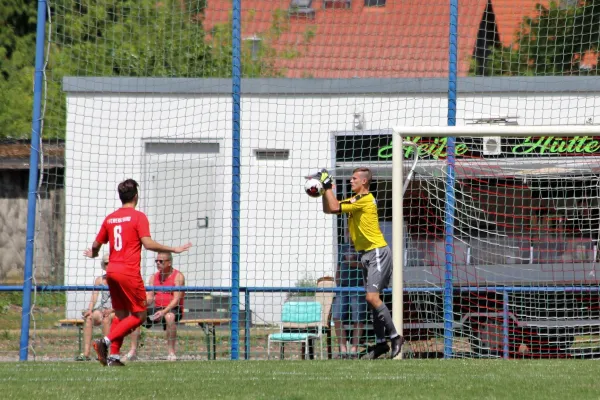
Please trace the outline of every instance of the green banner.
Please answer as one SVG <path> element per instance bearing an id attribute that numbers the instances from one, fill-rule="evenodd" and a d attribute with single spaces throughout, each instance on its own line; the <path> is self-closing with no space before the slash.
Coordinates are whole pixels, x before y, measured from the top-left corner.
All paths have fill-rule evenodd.
<path id="1" fill-rule="evenodd" d="M 530 154 L 541 154 L 562 156 L 567 155 L 576 155 L 595 154 L 599 152 L 600 148 L 600 142 L 597 138 L 588 136 L 577 136 L 572 138 L 549 137 L 527 137 L 520 141 L 503 145 L 503 154 L 509 153 L 514 157 Z M 404 146 L 404 158 L 412 158 L 414 152 L 417 151 L 420 158 L 444 159 L 447 155 L 447 138 L 433 138 L 425 142 L 422 137 L 407 137 L 403 139 L 413 142 L 418 145 L 416 150 L 414 147 Z M 466 154 L 481 154 L 481 145 L 471 146 L 467 143 L 461 142 L 455 143 L 455 152 L 456 156 L 462 156 Z M 392 143 L 379 148 L 378 153 L 378 159 L 390 159 L 392 156 Z"/>

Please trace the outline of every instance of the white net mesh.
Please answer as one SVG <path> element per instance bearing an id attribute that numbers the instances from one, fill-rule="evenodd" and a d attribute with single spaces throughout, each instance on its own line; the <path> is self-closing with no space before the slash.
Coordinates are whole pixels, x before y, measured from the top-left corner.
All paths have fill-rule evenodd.
<path id="1" fill-rule="evenodd" d="M 438 288 L 425 308 L 430 320 L 440 328 L 444 321 L 450 320 L 455 341 L 468 340 L 463 349 L 454 346 L 457 356 L 490 355 L 505 357 L 560 357 L 589 355 L 594 353 L 598 328 L 596 272 L 598 220 L 596 153 L 599 143 L 591 128 L 589 136 L 558 137 L 544 136 L 543 129 L 527 137 L 510 137 L 512 126 L 505 126 L 505 136 L 479 138 L 459 137 L 456 143 L 455 177 L 450 178 L 448 167 L 438 162 L 423 149 L 431 150 L 429 143 L 441 143 L 445 139 L 417 138 L 423 154 L 412 185 L 405 198 L 405 216 L 407 232 L 407 256 L 406 281 L 409 286 L 432 286 Z M 443 298 L 445 279 L 452 268 L 453 300 L 448 309 Z M 408 329 L 417 328 L 423 305 L 420 299 L 410 303 L 415 309 L 415 324 L 408 324 Z M 452 225 L 453 233 L 448 233 L 448 224 Z"/>
<path id="2" fill-rule="evenodd" d="M 241 357 L 265 358 L 268 334 L 277 332 L 286 300 L 317 300 L 323 305 L 323 323 L 334 339 L 331 354 L 364 352 L 374 335 L 353 264 L 345 217 L 324 216 L 320 202 L 303 194 L 304 176 L 328 167 L 334 176 L 339 199 L 352 195 L 348 179 L 356 166 L 369 166 L 376 176 L 371 188 L 377 199 L 381 230 L 391 244 L 391 134 L 395 126 L 446 126 L 453 99 L 448 100 L 450 65 L 455 65 L 457 80 L 456 124 L 580 125 L 597 123 L 599 87 L 596 82 L 598 9 L 595 1 L 555 2 L 492 0 L 460 1 L 455 49 L 450 47 L 451 4 L 440 0 L 242 0 L 241 5 L 241 78 L 240 219 Z M 185 319 L 197 321 L 178 324 L 177 353 L 182 358 L 229 358 L 232 272 L 232 165 L 232 18 L 233 2 L 210 0 L 185 1 L 55 0 L 48 2 L 41 166 L 34 262 L 36 283 L 70 287 L 66 294 L 37 293 L 31 347 L 36 357 L 67 359 L 86 352 L 87 336 L 76 346 L 82 310 L 88 308 L 92 290 L 74 290 L 73 285 L 92 286 L 102 271 L 99 263 L 82 257 L 105 216 L 120 205 L 115 186 L 126 177 L 140 182 L 140 209 L 148 214 L 154 239 L 172 246 L 191 240 L 195 245 L 189 253 L 175 257 L 174 266 L 186 276 Z M 597 336 L 595 263 L 599 212 L 595 162 L 599 147 L 596 137 L 522 140 L 501 138 L 459 140 L 454 221 L 454 356 L 504 355 L 507 343 L 510 356 L 556 357 L 594 354 Z M 423 357 L 443 355 L 443 298 L 447 178 L 445 138 L 414 138 L 419 159 L 405 198 L 406 264 L 406 356 Z M 2 183 L 0 191 L 0 243 L 0 284 L 21 283 L 25 234 L 28 127 L 31 119 L 28 80 L 32 72 L 35 5 L 30 5 L 7 13 L 8 35 L 0 63 L 0 90 L 10 94 L 8 107 L 0 107 L 0 120 L 9 132 L 0 144 Z M 167 356 L 167 340 L 161 326 L 145 330 L 140 359 L 161 359 Z M 10 332 L 1 356 L 15 358 L 20 316 L 0 314 L 0 321 Z M 156 270 L 153 253 L 144 252 L 140 271 L 146 283 Z M 348 286 L 360 296 L 345 295 L 334 305 L 332 292 Z M 7 307 L 19 311 L 14 294 L 3 294 Z M 316 286 L 330 287 L 329 296 L 313 294 Z M 501 314 L 510 312 L 509 335 Z M 7 114 L 6 109 L 25 109 L 22 114 Z M 506 294 L 492 286 L 512 287 Z M 343 336 L 344 327 L 358 339 Z M 284 356 L 301 357 L 295 349 Z M 416 151 L 406 148 L 408 160 Z"/>

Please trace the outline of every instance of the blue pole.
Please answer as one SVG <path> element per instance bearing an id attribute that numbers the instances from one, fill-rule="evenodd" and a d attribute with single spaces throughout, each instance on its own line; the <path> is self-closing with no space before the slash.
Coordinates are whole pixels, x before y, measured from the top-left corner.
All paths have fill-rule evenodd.
<path id="1" fill-rule="evenodd" d="M 22 303 L 22 314 L 20 344 L 20 361 L 26 361 L 28 356 L 31 304 L 31 295 L 32 289 L 35 224 L 38 178 L 38 166 L 40 154 L 41 115 L 42 105 L 45 34 L 46 10 L 46 0 L 38 0 L 36 40 L 34 87 L 31 145 L 29 168 L 28 203 L 24 276 Z"/>
<path id="2" fill-rule="evenodd" d="M 245 338 L 244 336 L 245 342 L 245 358 L 246 360 L 250 359 L 250 355 L 251 349 L 250 345 L 251 333 L 250 328 L 251 330 L 251 322 L 250 291 L 246 289 L 245 294 Z"/>
<path id="3" fill-rule="evenodd" d="M 503 293 L 503 358 L 508 360 L 509 356 L 509 295 L 508 291 L 504 290 Z"/>
<path id="4" fill-rule="evenodd" d="M 444 358 L 451 358 L 453 354 L 452 349 L 453 339 L 453 248 L 455 197 L 455 137 L 448 137 L 447 146 L 447 174 L 445 202 L 445 271 L 444 294 Z M 456 126 L 456 118 L 457 78 L 458 1 L 458 0 L 450 0 L 449 62 L 448 97 L 448 107 L 447 122 L 448 126 Z"/>
<path id="5" fill-rule="evenodd" d="M 239 305 L 240 283 L 240 171 L 241 164 L 240 159 L 241 144 L 240 139 L 240 112 L 241 106 L 240 102 L 241 84 L 241 0 L 233 0 L 232 21 L 232 143 L 232 243 L 231 310 L 231 360 L 239 360 Z"/>

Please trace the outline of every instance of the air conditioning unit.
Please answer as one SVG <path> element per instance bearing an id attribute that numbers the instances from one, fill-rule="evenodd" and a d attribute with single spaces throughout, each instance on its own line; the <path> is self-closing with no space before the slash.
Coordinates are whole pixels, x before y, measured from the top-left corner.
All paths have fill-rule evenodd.
<path id="1" fill-rule="evenodd" d="M 502 154 L 501 140 L 501 136 L 491 136 L 489 137 L 483 137 L 482 140 L 483 151 L 483 155 L 498 155 Z"/>

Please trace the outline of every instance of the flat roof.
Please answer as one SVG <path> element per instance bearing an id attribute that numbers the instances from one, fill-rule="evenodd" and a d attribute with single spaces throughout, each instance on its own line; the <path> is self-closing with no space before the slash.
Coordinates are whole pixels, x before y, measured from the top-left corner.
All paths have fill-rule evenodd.
<path id="1" fill-rule="evenodd" d="M 29 159 L 31 150 L 30 139 L 15 140 L 5 139 L 0 141 L 0 170 L 5 170 L 9 169 L 14 170 L 29 169 Z M 64 140 L 45 140 L 42 144 L 43 163 L 39 164 L 45 168 L 59 168 L 64 167 Z"/>
<path id="2" fill-rule="evenodd" d="M 387 78 L 321 79 L 261 78 L 241 80 L 241 94 L 246 95 L 341 95 L 364 94 L 396 94 L 403 93 L 426 94 L 447 94 L 449 82 L 447 78 Z M 91 77 L 63 77 L 63 90 L 68 93 L 116 93 L 229 95 L 232 91 L 232 80 L 223 78 L 175 78 Z M 457 87 L 459 95 L 466 93 L 482 95 L 511 92 L 522 94 L 600 92 L 600 79 L 594 76 L 563 77 L 553 76 L 551 77 L 468 77 L 458 78 Z"/>

